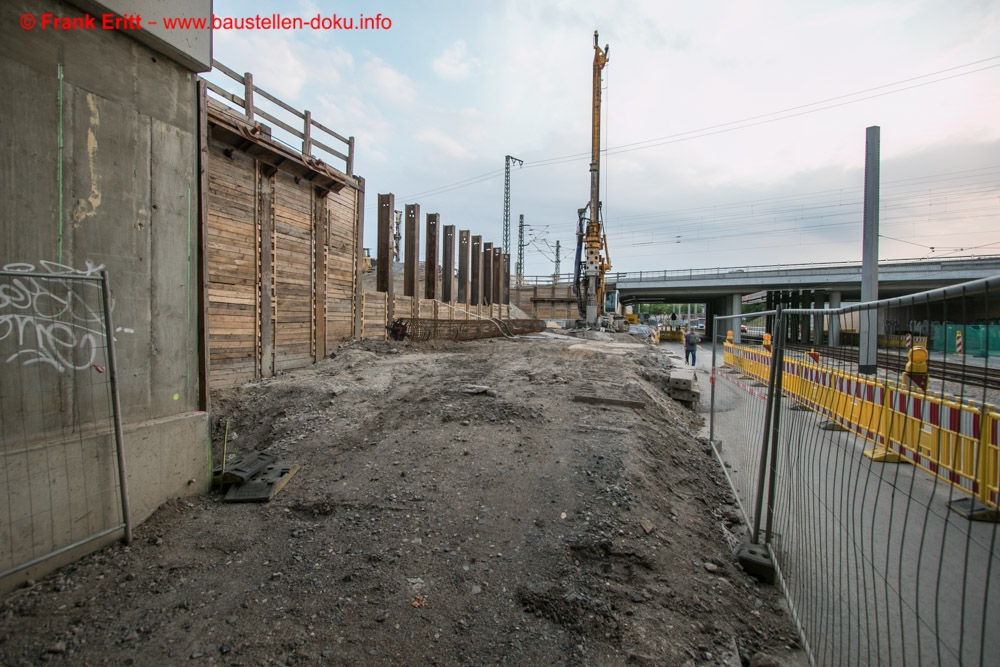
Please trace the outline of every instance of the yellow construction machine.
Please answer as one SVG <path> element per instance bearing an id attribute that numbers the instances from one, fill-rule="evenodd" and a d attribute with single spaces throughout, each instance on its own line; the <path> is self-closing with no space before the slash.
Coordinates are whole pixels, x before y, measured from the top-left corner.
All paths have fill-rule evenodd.
<path id="1" fill-rule="evenodd" d="M 592 110 L 592 152 L 590 166 L 590 201 L 584 208 L 578 209 L 577 245 L 575 259 L 574 290 L 580 315 L 586 327 L 624 331 L 628 328 L 616 291 L 606 291 L 605 274 L 611 268 L 606 235 L 603 230 L 599 192 L 601 105 L 601 93 L 602 71 L 609 59 L 609 46 L 599 48 L 598 33 L 595 29 L 594 44 Z"/>

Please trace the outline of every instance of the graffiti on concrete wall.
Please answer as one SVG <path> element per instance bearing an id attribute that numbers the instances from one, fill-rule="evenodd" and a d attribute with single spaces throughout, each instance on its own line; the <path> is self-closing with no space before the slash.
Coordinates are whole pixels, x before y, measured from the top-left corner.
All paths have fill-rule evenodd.
<path id="1" fill-rule="evenodd" d="M 86 279 L 99 275 L 104 267 L 88 260 L 83 270 L 50 261 L 40 261 L 37 266 L 27 263 L 12 263 L 1 267 L 5 274 L 0 277 L 0 346 L 7 354 L 2 359 L 4 363 L 47 364 L 60 372 L 93 368 L 99 372 L 104 370 L 96 363 L 103 358 L 106 344 L 106 331 L 100 282 Z M 20 276 L 16 273 L 34 274 Z"/>

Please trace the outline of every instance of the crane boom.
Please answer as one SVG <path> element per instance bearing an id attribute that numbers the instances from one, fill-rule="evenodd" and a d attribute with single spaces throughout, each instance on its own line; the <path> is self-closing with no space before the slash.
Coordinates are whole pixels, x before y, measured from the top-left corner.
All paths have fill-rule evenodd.
<path id="1" fill-rule="evenodd" d="M 594 41 L 592 112 L 592 150 L 590 166 L 590 199 L 587 207 L 579 210 L 577 261 L 575 288 L 581 317 L 585 318 L 588 326 L 595 325 L 599 317 L 604 314 L 604 273 L 611 268 L 602 252 L 606 246 L 600 215 L 601 204 L 599 199 L 600 169 L 601 87 L 603 70 L 609 59 L 609 46 L 599 48 L 598 33 L 595 29 Z M 589 218 L 585 217 L 589 208 Z"/>

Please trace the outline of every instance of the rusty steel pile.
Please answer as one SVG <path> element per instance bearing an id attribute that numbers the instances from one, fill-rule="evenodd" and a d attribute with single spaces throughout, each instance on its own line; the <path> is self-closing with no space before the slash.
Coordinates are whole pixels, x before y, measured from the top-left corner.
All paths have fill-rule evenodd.
<path id="1" fill-rule="evenodd" d="M 441 340 L 454 340 L 459 341 L 498 337 L 508 337 L 544 331 L 546 327 L 544 320 L 534 319 L 518 319 L 444 320 L 413 318 L 401 318 L 393 321 L 389 328 L 390 337 L 396 340 L 408 339 L 414 341 Z"/>

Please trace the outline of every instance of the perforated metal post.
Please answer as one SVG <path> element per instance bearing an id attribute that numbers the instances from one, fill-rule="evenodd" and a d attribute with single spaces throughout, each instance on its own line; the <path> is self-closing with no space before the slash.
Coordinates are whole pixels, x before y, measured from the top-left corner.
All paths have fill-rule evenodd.
<path id="1" fill-rule="evenodd" d="M 491 305 L 493 302 L 492 298 L 493 294 L 493 243 L 483 243 L 482 260 L 482 301 L 483 305 Z"/>
<path id="2" fill-rule="evenodd" d="M 132 543 L 132 528 L 130 506 L 128 491 L 126 466 L 124 456 L 123 432 L 117 364 L 114 340 L 115 329 L 113 324 L 111 295 L 108 274 L 107 270 L 101 270 L 101 284 L 107 342 L 107 356 L 115 437 L 122 515 L 124 526 L 124 533 L 123 540 L 127 545 Z"/>
<path id="3" fill-rule="evenodd" d="M 429 213 L 426 217 L 426 241 L 424 283 L 424 295 L 426 299 L 436 300 L 439 294 L 438 287 L 438 236 L 440 225 L 440 215 L 436 213 Z"/>
<path id="4" fill-rule="evenodd" d="M 404 274 L 404 296 L 417 297 L 417 288 L 419 265 L 419 226 L 420 208 L 419 204 L 407 204 L 405 208 L 405 241 Z"/>
<path id="5" fill-rule="evenodd" d="M 471 246 L 469 230 L 459 230 L 458 259 L 458 294 L 457 298 L 458 302 L 465 304 L 469 304 L 470 254 L 470 250 Z"/>
<path id="6" fill-rule="evenodd" d="M 482 248 L 482 240 L 480 235 L 475 235 L 471 237 L 470 257 L 471 264 L 470 275 L 470 284 L 469 305 L 478 306 L 482 304 L 482 297 L 483 293 L 482 288 L 482 261 L 484 254 Z"/>
<path id="7" fill-rule="evenodd" d="M 453 299 L 453 289 L 455 265 L 454 259 L 455 251 L 455 225 L 447 225 L 443 227 L 442 260 L 441 300 L 445 302 L 451 302 Z"/>

